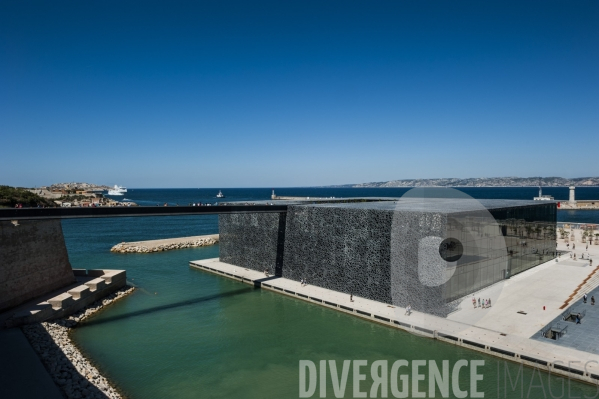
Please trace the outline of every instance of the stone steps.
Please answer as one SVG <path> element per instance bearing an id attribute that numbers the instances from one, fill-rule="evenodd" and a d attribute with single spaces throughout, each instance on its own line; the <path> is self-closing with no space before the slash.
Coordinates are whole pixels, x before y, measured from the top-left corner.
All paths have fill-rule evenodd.
<path id="1" fill-rule="evenodd" d="M 100 299 L 108 295 L 126 285 L 126 270 L 109 270 L 95 269 L 91 270 L 79 269 L 74 269 L 73 273 L 77 276 L 97 277 L 45 301 L 33 305 L 25 309 L 14 313 L 5 323 L 6 327 L 14 327 L 26 324 L 30 324 L 67 316 Z"/>
<path id="2" fill-rule="evenodd" d="M 579 292 L 574 296 L 571 302 L 572 303 L 576 302 L 578 300 L 583 297 L 586 292 L 587 294 L 594 289 L 599 286 L 599 272 L 598 272 L 580 288 Z M 595 298 L 598 300 L 599 302 L 599 298 Z"/>
<path id="3" fill-rule="evenodd" d="M 599 265 L 590 272 L 588 277 L 579 285 L 573 293 L 564 303 L 559 309 L 564 309 L 571 304 L 573 304 L 584 296 L 584 294 L 589 292 L 598 286 L 599 286 Z"/>

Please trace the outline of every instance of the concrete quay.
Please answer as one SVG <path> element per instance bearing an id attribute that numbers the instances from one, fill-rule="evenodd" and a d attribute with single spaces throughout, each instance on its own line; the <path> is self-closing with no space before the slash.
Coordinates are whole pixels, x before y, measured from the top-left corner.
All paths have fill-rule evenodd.
<path id="1" fill-rule="evenodd" d="M 560 201 L 560 205 L 558 210 L 595 210 L 599 209 L 599 200 L 578 200 L 574 203 L 570 203 L 566 201 Z"/>
<path id="2" fill-rule="evenodd" d="M 104 399 L 120 399 L 124 396 L 113 386 L 107 378 L 103 376 L 79 350 L 71 340 L 70 335 L 71 329 L 76 327 L 79 323 L 107 306 L 133 292 L 134 288 L 126 286 L 120 289 L 67 317 L 47 322 L 30 324 L 22 327 L 22 331 L 46 367 L 47 372 L 67 399 L 93 398 Z"/>
<path id="3" fill-rule="evenodd" d="M 116 245 L 111 248 L 111 252 L 124 253 L 146 253 L 159 252 L 177 249 L 200 247 L 213 245 L 219 242 L 219 234 L 214 234 L 210 235 L 194 236 L 164 239 L 130 242 L 124 242 Z"/>
<path id="4" fill-rule="evenodd" d="M 599 355 L 567 347 L 556 345 L 549 339 L 543 340 L 531 339 L 539 330 L 563 311 L 560 307 L 579 293 L 581 284 L 586 280 L 587 288 L 599 286 L 599 276 L 586 279 L 595 269 L 584 265 L 572 266 L 565 262 L 553 260 L 474 294 L 478 298 L 491 297 L 489 290 L 499 290 L 499 300 L 494 300 L 492 308 L 473 308 L 470 297 L 465 299 L 460 310 L 444 318 L 414 311 L 408 315 L 406 309 L 354 296 L 353 300 L 346 294 L 310 285 L 302 286 L 299 282 L 275 276 L 267 276 L 263 273 L 220 262 L 218 258 L 190 262 L 191 267 L 216 274 L 258 287 L 276 292 L 388 326 L 404 330 L 414 334 L 439 340 L 587 383 L 599 385 Z M 549 280 L 555 283 L 545 287 Z"/>
<path id="5" fill-rule="evenodd" d="M 82 269 L 73 269 L 73 273 L 77 279 L 77 282 L 62 289 L 57 290 L 10 310 L 0 314 L 0 328 L 8 328 L 60 318 L 68 316 L 126 286 L 126 270 Z"/>

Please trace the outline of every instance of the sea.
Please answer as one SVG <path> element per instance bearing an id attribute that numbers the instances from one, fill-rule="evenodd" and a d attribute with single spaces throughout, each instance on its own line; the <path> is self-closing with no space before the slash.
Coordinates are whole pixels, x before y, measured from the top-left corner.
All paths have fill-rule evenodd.
<path id="1" fill-rule="evenodd" d="M 388 361 L 389 367 L 395 360 L 434 360 L 441 367 L 443 361 L 448 361 L 451 367 L 461 360 L 483 360 L 483 379 L 478 382 L 478 390 L 484 392 L 486 398 L 592 397 L 598 393 L 594 387 L 565 379 L 442 342 L 421 337 L 268 291 L 253 288 L 238 282 L 190 268 L 188 261 L 218 257 L 219 245 L 150 254 L 118 254 L 109 252 L 111 247 L 122 242 L 218 233 L 218 217 L 214 215 L 180 216 L 62 220 L 62 226 L 72 268 L 103 268 L 126 269 L 129 284 L 138 287 L 132 294 L 91 317 L 72 332 L 73 341 L 101 372 L 128 398 L 299 398 L 299 361 L 308 359 L 318 365 L 321 360 L 335 360 L 340 371 L 344 360 Z M 221 189 L 227 201 L 252 201 L 269 199 L 273 188 L 221 188 L 153 189 L 133 188 L 117 200 L 145 205 L 187 205 L 191 203 L 217 203 L 216 193 Z M 316 197 L 400 197 L 410 189 L 403 188 L 274 188 L 277 195 Z M 531 199 L 538 194 L 538 188 L 458 188 L 475 199 Z M 558 211 L 558 221 L 599 223 L 599 211 Z M 577 199 L 599 199 L 599 188 L 576 188 Z M 544 188 L 542 193 L 554 196 L 556 200 L 568 200 L 568 188 Z M 345 393 L 337 397 L 353 397 L 353 374 L 349 374 Z M 462 373 L 459 378 L 460 387 L 467 390 L 470 385 L 470 375 Z M 361 382 L 363 392 L 372 385 L 372 377 L 367 373 L 366 380 Z M 325 389 L 326 397 L 336 397 L 329 379 Z M 428 392 L 428 380 L 416 382 L 420 391 Z M 522 385 L 512 388 L 518 374 Z M 320 385 L 312 397 L 320 397 Z M 411 375 L 411 369 L 406 368 L 402 373 Z M 456 397 L 451 389 L 448 397 Z M 414 393 L 410 385 L 409 398 Z"/>

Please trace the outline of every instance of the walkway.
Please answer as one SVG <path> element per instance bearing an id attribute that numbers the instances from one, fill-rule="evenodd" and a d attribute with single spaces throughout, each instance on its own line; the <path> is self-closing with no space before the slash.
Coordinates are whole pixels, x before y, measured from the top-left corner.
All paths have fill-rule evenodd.
<path id="1" fill-rule="evenodd" d="M 548 341 L 555 345 L 572 348 L 599 355 L 599 287 L 587 293 L 588 299 L 585 305 L 582 298 L 575 302 L 570 308 L 574 311 L 579 312 L 586 311 L 586 315 L 582 319 L 580 324 L 576 324 L 572 322 L 563 321 L 561 314 L 552 320 L 545 326 L 534 334 L 531 338 L 535 340 L 546 342 Z M 549 340 L 541 335 L 541 331 L 549 327 L 556 325 L 559 322 L 561 327 L 568 327 L 567 333 L 561 338 L 557 340 Z M 597 299 L 596 305 L 591 305 L 591 295 Z"/>
<path id="2" fill-rule="evenodd" d="M 20 329 L 16 328 L 0 330 L 0 398 L 7 399 L 29 398 L 62 399 L 63 397 L 59 389 L 54 383 L 41 361 Z"/>

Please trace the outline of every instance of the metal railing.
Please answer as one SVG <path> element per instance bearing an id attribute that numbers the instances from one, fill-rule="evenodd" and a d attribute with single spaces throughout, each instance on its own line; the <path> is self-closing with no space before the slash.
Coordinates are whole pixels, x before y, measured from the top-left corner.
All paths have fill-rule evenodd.
<path id="1" fill-rule="evenodd" d="M 541 331 L 542 336 L 549 339 L 553 339 L 557 340 L 564 336 L 567 332 L 568 326 L 561 327 L 560 323 L 559 322 L 554 326 L 552 326 L 546 329 Z"/>

